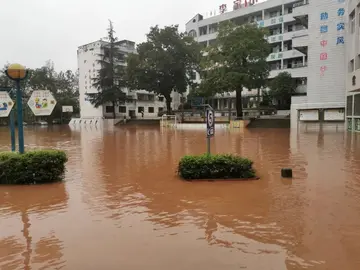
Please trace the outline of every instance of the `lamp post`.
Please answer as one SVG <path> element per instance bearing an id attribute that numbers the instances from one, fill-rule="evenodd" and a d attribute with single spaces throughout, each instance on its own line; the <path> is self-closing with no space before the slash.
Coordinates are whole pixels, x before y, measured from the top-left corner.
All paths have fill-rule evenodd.
<path id="1" fill-rule="evenodd" d="M 20 87 L 20 81 L 26 79 L 26 78 L 28 74 L 28 70 L 25 69 L 25 67 L 19 64 L 10 64 L 5 72 L 8 77 L 16 82 L 16 98 L 18 126 L 18 137 L 19 149 L 19 153 L 22 154 L 24 153 L 24 141 L 23 122 L 22 93 Z"/>

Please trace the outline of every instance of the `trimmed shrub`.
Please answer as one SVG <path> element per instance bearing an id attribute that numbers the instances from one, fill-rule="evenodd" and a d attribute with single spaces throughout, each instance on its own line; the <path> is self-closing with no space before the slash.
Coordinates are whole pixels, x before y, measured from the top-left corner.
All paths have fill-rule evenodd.
<path id="1" fill-rule="evenodd" d="M 251 178 L 255 177 L 255 172 L 252 167 L 253 162 L 251 160 L 233 155 L 227 154 L 211 155 L 206 154 L 198 156 L 185 156 L 180 160 L 178 168 L 178 172 L 181 177 L 188 180 L 193 179 L 242 179 Z"/>
<path id="2" fill-rule="evenodd" d="M 65 164 L 67 161 L 67 157 L 64 151 L 54 150 L 40 150 L 36 151 L 31 151 L 21 154 L 14 152 L 0 152 L 0 184 L 39 184 L 60 181 L 65 171 Z"/>

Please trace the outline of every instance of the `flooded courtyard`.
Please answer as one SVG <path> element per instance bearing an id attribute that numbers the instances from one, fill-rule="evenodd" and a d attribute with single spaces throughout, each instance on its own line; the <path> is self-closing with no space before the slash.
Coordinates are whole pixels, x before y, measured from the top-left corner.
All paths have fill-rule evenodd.
<path id="1" fill-rule="evenodd" d="M 272 269 L 276 270 L 297 269 L 360 269 L 360 134 L 348 134 L 341 131 L 311 131 L 293 132 L 286 129 L 259 129 L 240 132 L 217 131 L 211 146 L 213 153 L 234 153 L 251 158 L 260 180 L 240 182 L 182 182 L 176 175 L 178 160 L 185 154 L 199 154 L 206 151 L 205 131 L 188 131 L 162 130 L 158 127 L 131 126 L 112 130 L 85 128 L 72 130 L 68 127 L 26 128 L 25 136 L 26 149 L 37 148 L 57 148 L 65 150 L 69 157 L 65 182 L 39 186 L 0 186 L 0 270 L 25 269 L 107 269 L 185 270 L 190 269 L 225 270 L 230 269 Z M 9 149 L 9 131 L 4 127 L 0 132 L 0 145 L 2 150 Z M 291 167 L 294 171 L 294 179 L 280 179 L 280 169 L 284 167 Z"/>

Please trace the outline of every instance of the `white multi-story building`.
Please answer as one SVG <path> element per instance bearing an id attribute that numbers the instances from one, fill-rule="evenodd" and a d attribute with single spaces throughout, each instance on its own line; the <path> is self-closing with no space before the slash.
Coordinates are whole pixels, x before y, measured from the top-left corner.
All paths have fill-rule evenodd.
<path id="1" fill-rule="evenodd" d="M 348 3 L 346 11 L 347 20 L 346 51 L 346 62 L 345 71 L 347 75 L 346 78 L 346 87 L 347 91 L 346 104 L 347 126 L 348 130 L 351 130 L 359 132 L 360 130 L 360 0 L 347 0 Z"/>
<path id="2" fill-rule="evenodd" d="M 103 48 L 109 44 L 104 41 L 100 40 L 79 47 L 77 53 L 78 59 L 79 81 L 79 90 L 80 110 L 81 118 L 85 119 L 94 118 L 112 118 L 114 109 L 118 118 L 122 118 L 125 116 L 128 118 L 137 117 L 142 118 L 142 112 L 144 112 L 144 118 L 154 118 L 158 116 L 158 113 L 164 111 L 166 106 L 164 98 L 148 92 L 144 90 L 131 91 L 127 89 L 123 89 L 132 100 L 122 105 L 114 107 L 110 104 L 108 104 L 95 108 L 90 102 L 87 94 L 96 93 L 98 91 L 93 85 L 93 80 L 97 75 L 99 69 L 101 69 L 101 64 L 98 62 L 101 56 L 104 52 Z M 120 51 L 125 55 L 129 53 L 135 53 L 136 51 L 134 42 L 126 40 L 123 40 L 116 43 Z"/>
<path id="3" fill-rule="evenodd" d="M 186 31 L 204 46 L 210 45 L 216 39 L 218 24 L 223 21 L 231 20 L 238 25 L 251 22 L 257 22 L 259 26 L 268 28 L 270 32 L 268 39 L 273 51 L 267 58 L 271 65 L 270 79 L 284 71 L 289 72 L 297 81 L 297 89 L 298 95 L 292 98 L 291 113 L 292 127 L 297 127 L 299 122 L 316 121 L 333 121 L 344 122 L 345 94 L 345 35 L 346 13 L 342 12 L 346 9 L 344 0 L 268 0 L 268 1 L 246 6 L 243 4 L 239 6 L 240 1 L 236 1 L 232 11 L 224 11 L 224 5 L 220 5 L 220 15 L 206 18 L 199 14 L 192 18 L 186 25 Z M 254 95 L 254 91 L 242 91 L 246 95 Z M 221 101 L 222 97 L 218 97 L 220 107 L 216 108 L 221 110 Z M 235 96 L 234 92 L 229 96 Z"/>

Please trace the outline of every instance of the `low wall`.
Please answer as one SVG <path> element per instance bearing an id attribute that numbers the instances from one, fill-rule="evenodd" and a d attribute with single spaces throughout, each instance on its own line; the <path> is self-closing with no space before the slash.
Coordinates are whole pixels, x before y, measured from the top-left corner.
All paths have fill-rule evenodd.
<path id="1" fill-rule="evenodd" d="M 234 121 L 230 121 L 230 129 L 242 129 L 246 128 L 250 121 L 251 120 L 232 120 Z"/>
<path id="2" fill-rule="evenodd" d="M 187 123 L 179 123 L 173 128 L 180 129 L 197 130 L 205 130 L 206 128 L 206 124 L 198 123 L 191 123 L 193 124 Z M 215 122 L 215 130 L 218 129 L 226 129 L 230 126 L 227 124 L 216 124 Z"/>
<path id="3" fill-rule="evenodd" d="M 258 118 L 260 119 L 254 119 L 249 123 L 248 128 L 290 128 L 290 118 L 283 118 L 285 119 L 278 118 L 264 119 Z"/>

